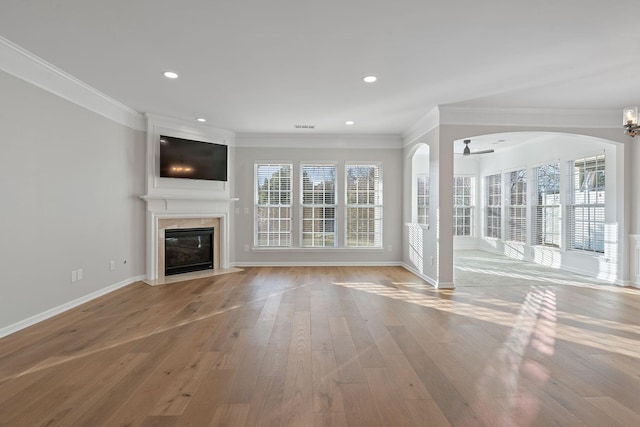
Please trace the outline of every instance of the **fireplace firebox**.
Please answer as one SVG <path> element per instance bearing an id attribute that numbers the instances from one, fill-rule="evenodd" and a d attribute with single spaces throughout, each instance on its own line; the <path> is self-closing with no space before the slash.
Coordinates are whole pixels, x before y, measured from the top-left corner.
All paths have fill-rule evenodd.
<path id="1" fill-rule="evenodd" d="M 165 276 L 202 270 L 213 269 L 214 228 L 209 227 L 205 228 L 165 229 Z"/>

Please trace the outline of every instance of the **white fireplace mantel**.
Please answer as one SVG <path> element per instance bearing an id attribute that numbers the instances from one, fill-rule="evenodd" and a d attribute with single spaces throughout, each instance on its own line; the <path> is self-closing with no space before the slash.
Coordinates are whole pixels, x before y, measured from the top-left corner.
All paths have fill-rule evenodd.
<path id="1" fill-rule="evenodd" d="M 177 209 L 206 209 L 211 207 L 211 205 L 225 205 L 228 211 L 230 204 L 239 200 L 239 198 L 227 198 L 213 197 L 206 195 L 190 195 L 143 195 L 139 197 L 147 203 L 147 210 L 151 211 Z"/>
<path id="2" fill-rule="evenodd" d="M 229 222 L 231 210 L 231 203 L 240 200 L 236 198 L 220 198 L 203 195 L 143 195 L 139 197 L 147 203 L 147 280 L 157 280 L 159 276 L 158 267 L 158 245 L 159 233 L 158 220 L 163 219 L 212 218 L 220 219 L 220 228 L 218 232 L 220 237 L 220 269 L 229 269 L 230 234 L 229 230 L 230 226 Z"/>

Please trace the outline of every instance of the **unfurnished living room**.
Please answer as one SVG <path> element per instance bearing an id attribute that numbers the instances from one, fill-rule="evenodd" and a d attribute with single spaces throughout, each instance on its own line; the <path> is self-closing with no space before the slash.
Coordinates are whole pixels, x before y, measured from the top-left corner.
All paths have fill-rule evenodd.
<path id="1" fill-rule="evenodd" d="M 640 426 L 640 127 L 640 39 L 633 1 L 477 2 L 415 1 L 218 1 L 114 0 L 98 2 L 0 0 L 0 224 L 2 228 L 0 304 L 0 426 L 488 426 Z"/>

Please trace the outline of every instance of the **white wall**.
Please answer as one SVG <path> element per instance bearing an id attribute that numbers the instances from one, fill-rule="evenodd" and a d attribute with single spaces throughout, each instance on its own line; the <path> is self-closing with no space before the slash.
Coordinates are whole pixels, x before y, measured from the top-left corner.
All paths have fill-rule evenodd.
<path id="1" fill-rule="evenodd" d="M 403 237 L 402 258 L 405 265 L 426 280 L 436 286 L 440 286 L 439 267 L 439 254 L 440 249 L 438 237 L 440 193 L 441 178 L 439 134 L 439 130 L 435 129 L 422 137 L 416 142 L 405 147 L 403 151 L 404 174 L 403 203 Z M 413 183 L 414 177 L 420 168 L 415 166 L 414 157 L 423 145 L 429 146 L 429 152 L 430 200 L 430 223 L 428 229 L 412 223 L 412 216 L 414 201 Z"/>
<path id="2" fill-rule="evenodd" d="M 324 136 L 320 137 L 257 135 L 236 135 L 235 159 L 234 196 L 240 199 L 235 205 L 237 209 L 232 221 L 232 260 L 235 265 L 340 265 L 399 264 L 401 260 L 402 204 L 402 183 L 401 154 L 398 137 L 362 137 Z M 336 161 L 338 165 L 338 190 L 339 204 L 344 200 L 344 164 L 349 161 L 363 161 L 382 162 L 383 174 L 383 249 L 321 248 L 253 248 L 254 216 L 254 163 L 259 162 L 286 162 L 294 164 L 294 184 L 293 236 L 294 242 L 299 241 L 299 208 L 294 204 L 299 199 L 298 186 L 300 162 Z M 339 241 L 343 238 L 344 231 L 343 224 L 338 223 Z M 244 250 L 245 245 L 249 245 L 249 251 Z"/>
<path id="3" fill-rule="evenodd" d="M 144 252 L 144 203 L 137 197 L 144 192 L 145 164 L 145 141 L 143 133 L 116 123 L 0 71 L 0 139 L 1 143 L 0 166 L 0 222 L 2 241 L 0 248 L 0 270 L 3 276 L 0 291 L 0 336 L 52 314 L 60 307 L 67 307 L 79 299 L 128 283 L 145 273 Z M 83 269 L 84 279 L 71 284 L 71 270 Z M 109 260 L 115 260 L 115 270 L 109 270 Z"/>

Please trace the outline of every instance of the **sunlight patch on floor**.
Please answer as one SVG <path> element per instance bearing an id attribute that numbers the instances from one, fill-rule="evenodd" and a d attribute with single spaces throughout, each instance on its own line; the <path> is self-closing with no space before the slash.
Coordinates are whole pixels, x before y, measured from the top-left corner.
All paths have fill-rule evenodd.
<path id="1" fill-rule="evenodd" d="M 369 282 L 334 282 L 335 285 L 369 293 L 413 304 L 479 320 L 489 322 L 511 328 L 515 326 L 517 319 L 517 315 L 503 311 L 480 306 L 469 303 L 447 299 L 443 299 L 437 296 L 430 296 L 407 290 L 398 289 Z M 560 323 L 557 327 L 557 338 L 615 353 L 635 358 L 640 358 L 638 351 L 638 341 L 633 339 L 618 336 L 596 331 L 587 331 L 581 328 Z M 640 333 L 640 328 L 628 324 L 624 332 Z M 600 325 L 601 319 L 592 319 L 591 323 L 596 322 Z M 573 315 L 567 313 L 566 318 L 571 319 Z M 475 296 L 481 303 L 482 297 Z"/>

